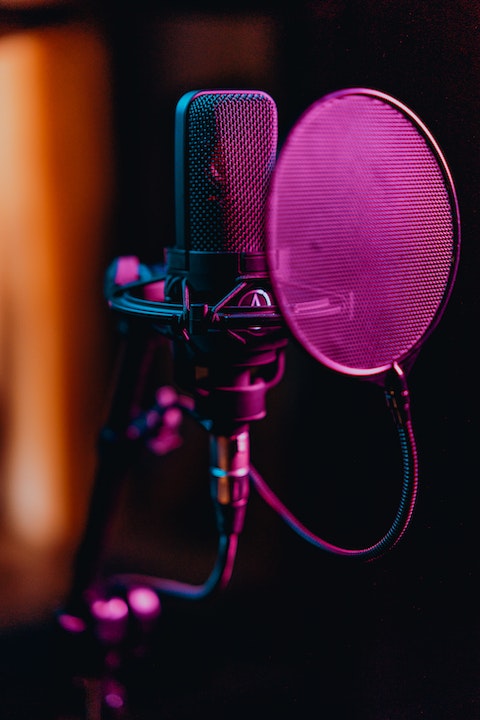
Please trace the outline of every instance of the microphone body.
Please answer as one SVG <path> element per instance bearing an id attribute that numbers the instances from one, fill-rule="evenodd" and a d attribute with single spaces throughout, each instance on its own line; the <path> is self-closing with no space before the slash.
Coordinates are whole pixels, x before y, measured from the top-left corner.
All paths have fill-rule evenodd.
<path id="1" fill-rule="evenodd" d="M 175 123 L 175 180 L 176 246 L 167 250 L 167 273 L 173 280 L 185 277 L 193 295 L 212 303 L 230 291 L 237 278 L 264 279 L 268 276 L 265 252 L 265 205 L 276 157 L 277 135 L 277 115 L 274 100 L 264 92 L 224 91 L 192 91 L 183 96 L 177 104 Z"/>
<path id="2" fill-rule="evenodd" d="M 189 92 L 177 104 L 175 126 L 175 178 L 176 244 L 166 250 L 165 302 L 182 305 L 191 318 L 188 332 L 173 342 L 175 378 L 178 384 L 194 394 L 198 413 L 214 422 L 214 418 L 229 418 L 239 423 L 257 419 L 265 414 L 263 396 L 272 381 L 278 382 L 278 351 L 286 344 L 284 324 L 278 317 L 276 322 L 262 322 L 262 312 L 266 319 L 277 311 L 270 283 L 265 247 L 266 203 L 276 158 L 277 138 L 277 111 L 273 99 L 263 91 L 218 90 Z M 252 370 L 271 368 L 261 376 L 252 377 Z"/>

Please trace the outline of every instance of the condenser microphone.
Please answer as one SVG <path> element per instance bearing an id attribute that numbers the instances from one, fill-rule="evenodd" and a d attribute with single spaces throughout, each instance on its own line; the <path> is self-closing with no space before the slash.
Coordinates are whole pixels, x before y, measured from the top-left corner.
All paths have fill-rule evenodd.
<path id="1" fill-rule="evenodd" d="M 277 309 L 271 289 L 265 243 L 266 202 L 276 158 L 277 140 L 277 111 L 273 99 L 264 91 L 222 90 L 203 90 L 186 93 L 177 103 L 175 123 L 175 181 L 176 243 L 166 254 L 165 302 L 180 305 L 189 317 L 189 324 L 182 336 L 174 338 L 175 370 L 177 383 L 194 393 L 205 412 L 221 417 L 231 413 L 223 404 L 226 392 L 221 388 L 232 388 L 229 398 L 244 396 L 258 397 L 259 374 L 252 382 L 250 370 L 270 367 L 263 379 L 269 384 L 273 378 L 278 379 L 279 349 L 285 345 L 284 323 Z M 254 401 L 248 412 L 239 415 L 252 420 L 264 414 L 262 400 L 258 406 Z M 206 411 L 202 403 L 206 397 L 215 406 Z M 218 407 L 216 398 L 223 397 Z M 271 376 L 272 365 L 277 368 Z"/>
<path id="2" fill-rule="evenodd" d="M 285 346 L 287 342 L 286 326 L 272 293 L 266 250 L 266 204 L 277 151 L 277 110 L 274 100 L 264 91 L 236 90 L 200 90 L 186 93 L 177 103 L 175 119 L 175 244 L 165 249 L 166 261 L 163 267 L 153 268 L 141 265 L 137 258 L 119 258 L 108 273 L 106 294 L 111 308 L 125 315 L 149 319 L 155 329 L 173 341 L 175 382 L 194 397 L 199 417 L 209 422 L 247 422 L 265 416 L 264 396 L 267 389 L 279 381 L 283 373 Z"/>
<path id="3" fill-rule="evenodd" d="M 168 263 L 167 272 L 173 279 L 186 278 L 192 296 L 214 302 L 232 290 L 237 278 L 265 279 L 267 275 L 265 248 L 265 204 L 276 157 L 277 135 L 277 119 L 276 106 L 272 98 L 264 92 L 218 90 L 190 92 L 183 96 L 177 104 L 175 123 L 175 185 L 176 245 L 167 251 Z"/>
<path id="4" fill-rule="evenodd" d="M 176 341 L 186 341 L 192 354 L 201 362 L 209 363 L 217 347 L 234 362 L 236 357 L 241 361 L 242 347 L 248 360 L 257 353 L 260 361 L 262 352 L 270 350 L 265 335 L 276 346 L 275 334 L 284 324 L 271 292 L 265 245 L 265 209 L 277 148 L 277 109 L 274 101 L 265 91 L 235 90 L 200 90 L 186 93 L 177 103 L 175 116 L 174 163 L 176 244 L 165 249 L 166 263 L 154 267 L 144 266 L 134 257 L 118 258 L 107 272 L 106 294 L 111 308 L 123 314 L 151 320 L 159 331 Z"/>
<path id="5" fill-rule="evenodd" d="M 174 247 L 167 249 L 167 272 L 165 292 L 167 301 L 213 308 L 211 327 L 193 329 L 192 343 L 199 354 L 215 350 L 215 340 L 220 340 L 223 354 L 230 349 L 237 355 L 243 344 L 248 354 L 256 345 L 264 323 L 245 325 L 241 312 L 236 321 L 228 311 L 234 308 L 255 311 L 274 309 L 266 258 L 265 237 L 265 206 L 276 158 L 277 138 L 277 112 L 274 100 L 263 91 L 204 90 L 186 93 L 177 104 L 175 123 L 175 186 L 176 242 Z M 226 338 L 214 332 L 221 311 L 225 311 Z"/>

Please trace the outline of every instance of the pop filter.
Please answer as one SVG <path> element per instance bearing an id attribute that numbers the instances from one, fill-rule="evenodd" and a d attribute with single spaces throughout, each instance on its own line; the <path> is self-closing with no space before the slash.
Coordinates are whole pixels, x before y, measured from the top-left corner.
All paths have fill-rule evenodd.
<path id="1" fill-rule="evenodd" d="M 304 112 L 285 140 L 274 171 L 268 203 L 267 228 L 267 254 L 276 300 L 293 335 L 314 358 L 335 371 L 377 380 L 395 363 L 411 362 L 425 338 L 439 322 L 452 288 L 457 266 L 460 236 L 458 205 L 451 175 L 440 149 L 425 125 L 404 105 L 384 93 L 367 89 L 346 89 L 323 97 Z"/>
<path id="2" fill-rule="evenodd" d="M 374 90 L 355 88 L 329 94 L 311 105 L 293 126 L 282 147 L 272 177 L 267 205 L 266 249 L 273 291 L 280 310 L 293 336 L 317 360 L 334 371 L 371 380 L 382 385 L 398 431 L 403 462 L 403 484 L 399 506 L 389 530 L 380 540 L 366 548 L 348 549 L 328 543 L 305 527 L 280 501 L 253 468 L 251 474 L 258 491 L 295 531 L 313 544 L 335 554 L 374 559 L 398 542 L 410 522 L 417 494 L 418 466 L 406 376 L 423 342 L 440 320 L 451 292 L 458 264 L 460 233 L 458 205 L 451 175 L 445 160 L 433 136 L 413 112 L 392 97 Z"/>

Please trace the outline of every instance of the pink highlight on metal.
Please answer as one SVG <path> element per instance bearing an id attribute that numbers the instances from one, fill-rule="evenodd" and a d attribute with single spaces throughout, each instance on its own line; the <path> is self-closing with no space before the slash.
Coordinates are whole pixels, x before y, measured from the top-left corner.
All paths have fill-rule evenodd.
<path id="1" fill-rule="evenodd" d="M 117 259 L 116 264 L 114 280 L 116 284 L 121 286 L 135 281 L 139 279 L 139 267 L 140 263 L 138 257 L 131 255 L 133 256 L 122 256 Z"/>
<path id="2" fill-rule="evenodd" d="M 151 410 L 147 413 L 146 418 L 146 424 L 148 428 L 153 428 L 158 423 L 160 416 L 157 410 Z"/>
<path id="3" fill-rule="evenodd" d="M 163 421 L 166 426 L 170 429 L 174 429 L 178 428 L 181 423 L 182 419 L 182 413 L 180 409 L 175 407 L 169 407 L 165 412 L 163 416 Z"/>
<path id="4" fill-rule="evenodd" d="M 138 617 L 141 617 L 146 620 L 152 620 L 158 617 L 161 611 L 161 604 L 158 596 L 152 589 L 145 587 L 137 587 L 130 590 L 128 594 L 128 601 L 133 613 Z"/>
<path id="5" fill-rule="evenodd" d="M 170 386 L 166 385 L 161 387 L 157 390 L 156 397 L 156 401 L 159 406 L 163 408 L 167 407 L 176 403 L 178 397 L 176 391 Z"/>
<path id="6" fill-rule="evenodd" d="M 125 703 L 123 697 L 117 692 L 108 692 L 105 696 L 105 702 L 107 706 L 115 710 L 122 709 Z"/>
<path id="7" fill-rule="evenodd" d="M 92 604 L 92 613 L 98 620 L 113 621 L 117 621 L 125 618 L 128 614 L 128 607 L 124 600 L 118 597 L 114 597 L 106 600 L 101 599 L 95 600 Z"/>
<path id="8" fill-rule="evenodd" d="M 147 300 L 155 302 L 165 302 L 165 280 L 160 280 L 155 282 L 147 283 L 144 287 L 143 291 L 144 297 Z"/>
<path id="9" fill-rule="evenodd" d="M 61 627 L 65 630 L 71 633 L 76 634 L 80 634 L 86 630 L 86 622 L 79 617 L 68 614 L 60 614 L 58 620 Z"/>
<path id="10" fill-rule="evenodd" d="M 116 597 L 108 599 L 98 599 L 91 603 L 91 611 L 93 616 L 96 621 L 96 632 L 99 639 L 108 644 L 114 644 L 119 642 L 124 638 L 128 621 L 129 609 L 127 604 L 122 598 Z"/>

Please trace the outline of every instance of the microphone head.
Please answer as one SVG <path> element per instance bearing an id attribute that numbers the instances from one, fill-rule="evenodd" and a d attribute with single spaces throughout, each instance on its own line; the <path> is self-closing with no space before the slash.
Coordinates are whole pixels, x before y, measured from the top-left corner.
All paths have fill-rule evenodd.
<path id="1" fill-rule="evenodd" d="M 203 90 L 186 93 L 179 101 L 176 110 L 175 139 L 176 246 L 168 252 L 168 271 L 173 274 L 187 277 L 191 289 L 211 296 L 231 289 L 233 280 L 239 276 L 267 276 L 265 252 L 265 208 L 270 180 L 276 157 L 277 133 L 277 118 L 276 105 L 269 95 L 261 91 L 225 90 Z"/>
<path id="2" fill-rule="evenodd" d="M 460 231 L 458 207 L 451 175 L 439 147 L 424 124 L 408 108 L 387 94 L 367 89 L 347 89 L 323 97 L 306 110 L 287 136 L 274 170 L 267 208 L 267 253 L 275 297 L 291 332 L 312 356 L 330 368 L 343 373 L 377 379 L 396 362 L 410 361 L 443 313 L 452 288 L 458 262 Z"/>

